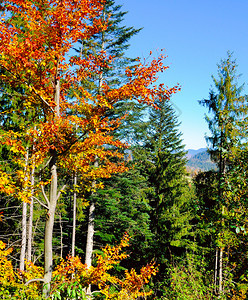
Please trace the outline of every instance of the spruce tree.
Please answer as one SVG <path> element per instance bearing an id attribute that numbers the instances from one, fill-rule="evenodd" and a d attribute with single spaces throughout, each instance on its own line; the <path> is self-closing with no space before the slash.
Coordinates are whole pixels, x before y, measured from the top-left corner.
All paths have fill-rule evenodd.
<path id="1" fill-rule="evenodd" d="M 228 183 L 229 169 L 232 169 L 236 159 L 233 160 L 237 152 L 241 151 L 246 148 L 247 142 L 247 132 L 245 129 L 247 126 L 247 114 L 248 110 L 247 101 L 247 96 L 241 95 L 244 85 L 239 86 L 238 81 L 240 75 L 237 75 L 237 62 L 232 58 L 232 53 L 228 52 L 226 59 L 222 60 L 218 66 L 218 79 L 213 76 L 214 86 L 210 91 L 209 98 L 199 101 L 201 105 L 206 106 L 209 110 L 209 115 L 205 117 L 211 134 L 207 139 L 209 146 L 208 150 L 214 160 L 218 166 L 218 201 L 219 225 L 217 229 L 216 245 L 219 251 L 216 251 L 216 260 L 218 263 L 218 277 L 216 273 L 215 278 L 218 278 L 218 291 L 219 295 L 225 294 L 227 289 L 224 284 L 230 280 L 223 274 L 229 272 L 224 272 L 228 265 L 228 258 L 225 267 L 223 261 L 225 258 L 225 249 L 235 244 L 235 237 L 232 230 L 229 229 L 232 227 L 232 219 L 230 215 L 233 206 L 228 202 L 226 196 L 228 188 Z"/>
<path id="2" fill-rule="evenodd" d="M 179 125 L 176 114 L 172 106 L 167 99 L 155 101 L 158 109 L 149 111 L 149 120 L 144 123 L 143 139 L 140 142 L 140 144 L 134 152 L 134 156 L 141 166 L 144 176 L 146 176 L 149 186 L 147 195 L 151 209 L 150 215 L 151 221 L 151 230 L 154 235 L 153 241 L 150 248 L 151 255 L 157 262 L 160 266 L 160 272 L 156 279 L 157 283 L 155 289 L 158 295 L 162 296 L 161 284 L 165 286 L 166 274 L 168 271 L 168 265 L 172 258 L 183 255 L 186 249 L 192 247 L 191 234 L 191 226 L 190 221 L 192 218 L 189 211 L 190 207 L 191 193 L 189 185 L 186 179 L 186 171 L 185 167 L 186 161 L 184 147 L 182 144 L 181 134 L 178 129 Z"/>

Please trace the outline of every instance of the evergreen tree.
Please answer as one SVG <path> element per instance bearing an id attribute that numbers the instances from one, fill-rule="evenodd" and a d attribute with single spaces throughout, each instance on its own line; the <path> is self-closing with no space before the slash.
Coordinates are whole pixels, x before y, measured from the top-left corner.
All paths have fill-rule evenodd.
<path id="1" fill-rule="evenodd" d="M 216 253 L 216 260 L 218 263 L 218 277 L 215 273 L 215 279 L 218 278 L 218 291 L 219 295 L 225 294 L 229 288 L 228 285 L 229 279 L 224 276 L 224 265 L 223 261 L 225 257 L 224 249 L 235 244 L 235 237 L 231 228 L 232 218 L 230 217 L 231 207 L 225 196 L 227 190 L 228 170 L 233 167 L 234 160 L 232 158 L 236 152 L 245 148 L 247 144 L 247 132 L 245 128 L 247 125 L 247 113 L 248 109 L 247 102 L 247 97 L 241 95 L 244 85 L 238 86 L 239 75 L 237 75 L 237 65 L 230 52 L 228 52 L 227 59 L 222 60 L 218 67 L 218 78 L 212 76 L 215 89 L 210 90 L 209 99 L 205 99 L 199 102 L 208 108 L 210 115 L 205 117 L 212 135 L 206 138 L 209 145 L 209 152 L 218 166 L 218 201 L 217 206 L 219 217 L 219 225 L 216 229 L 217 233 L 216 244 L 219 249 Z M 226 269 L 229 263 L 225 263 Z"/>
<path id="2" fill-rule="evenodd" d="M 126 261 L 126 264 L 139 268 L 145 264 L 146 255 L 146 251 L 153 238 L 153 235 L 150 228 L 150 218 L 149 214 L 151 209 L 146 197 L 147 184 L 146 179 L 140 174 L 140 170 L 130 161 L 128 164 L 129 170 L 122 174 L 116 175 L 109 179 L 104 181 L 105 188 L 99 191 L 95 196 L 94 194 L 96 205 L 96 214 L 95 223 L 96 235 L 95 240 L 97 245 L 115 244 L 117 240 L 120 240 L 125 232 L 130 233 L 132 244 L 132 258 Z"/>
<path id="3" fill-rule="evenodd" d="M 147 178 L 149 189 L 147 196 L 149 199 L 149 203 L 152 208 L 150 215 L 151 219 L 151 230 L 154 235 L 153 241 L 150 248 L 151 255 L 157 262 L 160 266 L 160 272 L 156 279 L 157 283 L 155 289 L 158 295 L 162 296 L 161 282 L 164 286 L 165 284 L 169 261 L 176 256 L 181 256 L 186 248 L 190 248 L 192 243 L 190 238 L 191 230 L 190 201 L 192 197 L 190 188 L 186 178 L 186 171 L 185 166 L 186 162 L 185 155 L 184 146 L 182 145 L 181 134 L 178 130 L 179 124 L 175 112 L 166 98 L 161 101 L 157 99 L 156 104 L 159 109 L 149 111 L 149 119 L 144 126 L 143 138 L 140 142 L 140 146 L 137 146 L 138 150 L 134 152 L 134 156 L 142 167 L 143 173 Z"/>
<path id="4" fill-rule="evenodd" d="M 199 101 L 200 104 L 208 108 L 210 115 L 205 117 L 212 135 L 206 138 L 209 145 L 209 152 L 218 165 L 220 174 L 223 175 L 230 161 L 230 155 L 236 149 L 234 148 L 245 146 L 247 142 L 247 130 L 244 129 L 247 127 L 247 114 L 248 110 L 247 101 L 247 97 L 241 95 L 244 88 L 244 84 L 240 86 L 238 84 L 239 75 L 237 75 L 237 62 L 232 58 L 232 54 L 228 51 L 227 59 L 222 60 L 218 66 L 218 78 L 212 76 L 215 88 L 210 89 L 209 98 Z"/>

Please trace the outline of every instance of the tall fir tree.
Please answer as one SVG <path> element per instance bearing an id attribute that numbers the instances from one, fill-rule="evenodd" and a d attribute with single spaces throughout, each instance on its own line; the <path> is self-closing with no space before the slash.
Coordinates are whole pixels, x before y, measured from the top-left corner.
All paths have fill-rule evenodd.
<path id="1" fill-rule="evenodd" d="M 153 241 L 150 248 L 150 254 L 157 262 L 160 266 L 160 272 L 156 279 L 156 284 L 154 288 L 158 296 L 162 296 L 163 292 L 161 285 L 165 285 L 169 264 L 172 258 L 183 255 L 186 249 L 192 247 L 190 219 L 191 193 L 189 185 L 186 179 L 186 171 L 185 167 L 186 161 L 185 156 L 184 145 L 182 145 L 181 134 L 178 129 L 179 125 L 176 114 L 171 104 L 166 98 L 161 101 L 157 99 L 156 103 L 158 109 L 149 111 L 149 120 L 143 124 L 143 138 L 134 152 L 134 156 L 141 168 L 148 181 L 148 190 L 147 195 L 151 209 L 150 215 L 151 221 L 151 230 L 154 235 Z"/>
<path id="2" fill-rule="evenodd" d="M 215 282 L 218 287 L 218 292 L 219 296 L 226 294 L 229 288 L 228 283 L 229 279 L 224 276 L 224 268 L 225 250 L 236 243 L 233 232 L 230 228 L 232 221 L 230 217 L 230 213 L 231 206 L 226 200 L 225 196 L 228 185 L 226 184 L 228 179 L 228 170 L 233 167 L 234 160 L 231 158 L 239 151 L 246 148 L 247 142 L 247 117 L 248 108 L 247 101 L 247 96 L 241 94 L 245 85 L 239 86 L 238 81 L 240 75 L 237 75 L 237 63 L 233 58 L 232 53 L 228 52 L 226 59 L 222 60 L 218 66 L 218 79 L 213 76 L 214 86 L 210 91 L 209 98 L 198 102 L 209 109 L 209 114 L 206 118 L 211 135 L 206 138 L 209 145 L 209 152 L 218 166 L 218 197 L 219 223 L 216 244 L 219 248 L 216 252 L 216 259 L 217 265 L 215 273 Z"/>

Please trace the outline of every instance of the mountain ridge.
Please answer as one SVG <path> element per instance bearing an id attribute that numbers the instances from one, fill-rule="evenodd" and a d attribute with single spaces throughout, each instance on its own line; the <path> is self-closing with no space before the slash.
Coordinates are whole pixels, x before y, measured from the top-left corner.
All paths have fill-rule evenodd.
<path id="1" fill-rule="evenodd" d="M 186 164 L 186 168 L 187 170 L 191 175 L 197 172 L 202 171 L 217 170 L 216 165 L 215 163 L 211 161 L 210 156 L 207 151 L 207 148 L 201 148 L 197 149 L 190 149 L 186 150 L 187 154 L 186 153 L 186 157 L 188 160 Z"/>

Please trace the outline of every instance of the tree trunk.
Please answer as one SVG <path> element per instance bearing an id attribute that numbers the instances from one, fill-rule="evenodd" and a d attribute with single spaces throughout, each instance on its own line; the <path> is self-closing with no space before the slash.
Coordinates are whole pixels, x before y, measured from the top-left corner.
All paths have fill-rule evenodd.
<path id="1" fill-rule="evenodd" d="M 34 165 L 31 172 L 31 179 L 30 177 L 31 185 L 31 193 L 32 195 L 30 201 L 29 216 L 28 227 L 27 250 L 27 260 L 30 261 L 32 260 L 32 238 L 33 220 L 33 202 L 34 184 L 34 174 L 35 170 Z"/>
<path id="2" fill-rule="evenodd" d="M 88 229 L 87 233 L 86 252 L 85 263 L 87 266 L 88 269 L 92 264 L 93 243 L 94 233 L 94 218 L 95 204 L 93 200 L 90 205 L 89 212 Z"/>
<path id="3" fill-rule="evenodd" d="M 53 256 L 52 253 L 52 242 L 54 222 L 55 212 L 56 207 L 57 203 L 57 185 L 58 187 L 57 178 L 57 167 L 56 165 L 57 157 L 56 153 L 54 153 L 50 162 L 49 168 L 50 170 L 51 175 L 50 192 L 49 206 L 46 217 L 45 231 L 44 244 L 44 284 L 43 293 L 46 298 L 49 296 L 50 290 L 50 286 L 52 275 Z"/>
<path id="4" fill-rule="evenodd" d="M 89 269 L 91 267 L 92 263 L 93 245 L 94 239 L 94 218 L 95 204 L 93 200 L 90 205 L 89 212 L 88 229 L 87 234 L 86 251 L 85 264 L 87 265 L 87 269 Z M 87 295 L 91 295 L 91 285 L 89 285 L 86 291 Z"/>
<path id="5" fill-rule="evenodd" d="M 20 262 L 20 271 L 24 271 L 25 263 L 26 246 L 27 234 L 27 227 L 26 229 L 27 225 L 27 203 L 25 202 L 23 202 L 22 217 L 22 240 L 21 245 Z"/>
<path id="6" fill-rule="evenodd" d="M 49 297 L 52 274 L 53 259 L 52 244 L 53 230 L 54 224 L 55 212 L 57 204 L 58 192 L 57 193 L 58 188 L 57 167 L 56 163 L 57 163 L 57 150 L 51 150 L 51 159 L 49 164 L 49 168 L 51 179 L 50 188 L 49 203 L 46 218 L 45 228 L 44 247 L 44 279 L 43 294 L 46 298 Z M 55 81 L 54 101 L 56 105 L 55 108 L 55 117 L 54 115 L 55 120 L 60 117 L 60 83 L 57 78 L 58 74 L 57 70 Z M 57 67 L 59 62 L 57 60 Z"/>
<path id="7" fill-rule="evenodd" d="M 92 258 L 94 242 L 94 230 L 95 210 L 95 203 L 92 199 L 89 210 L 88 227 L 87 234 L 86 249 L 85 264 L 87 265 L 87 269 L 89 269 L 91 267 L 92 263 Z M 91 295 L 91 285 L 89 285 L 86 291 L 87 295 Z M 94 167 L 98 167 L 98 160 L 96 156 Z M 94 187 L 96 183 L 97 182 L 93 181 L 92 185 L 93 189 Z"/>
<path id="8" fill-rule="evenodd" d="M 22 234 L 20 258 L 20 271 L 24 271 L 25 265 L 26 246 L 27 240 L 27 203 L 25 202 L 23 202 L 22 219 Z M 25 166 L 24 171 L 25 175 L 24 182 L 26 183 L 28 179 L 27 173 L 27 169 L 29 156 L 28 148 L 26 149 L 25 162 Z"/>
<path id="9" fill-rule="evenodd" d="M 62 260 L 63 257 L 63 228 L 62 223 L 61 212 L 59 215 L 60 231 L 60 256 Z"/>
<path id="10" fill-rule="evenodd" d="M 76 215 L 77 199 L 76 187 L 77 183 L 77 175 L 75 172 L 74 179 L 74 185 L 73 202 L 73 222 L 72 239 L 72 255 L 74 258 L 75 254 L 75 245 L 76 229 Z"/>
<path id="11" fill-rule="evenodd" d="M 219 265 L 219 295 L 220 297 L 223 292 L 223 250 L 225 249 L 221 248 L 220 249 Z"/>
<path id="12" fill-rule="evenodd" d="M 215 264 L 214 280 L 214 286 L 215 294 L 217 294 L 217 284 L 218 268 L 218 247 L 216 247 L 216 251 Z"/>

